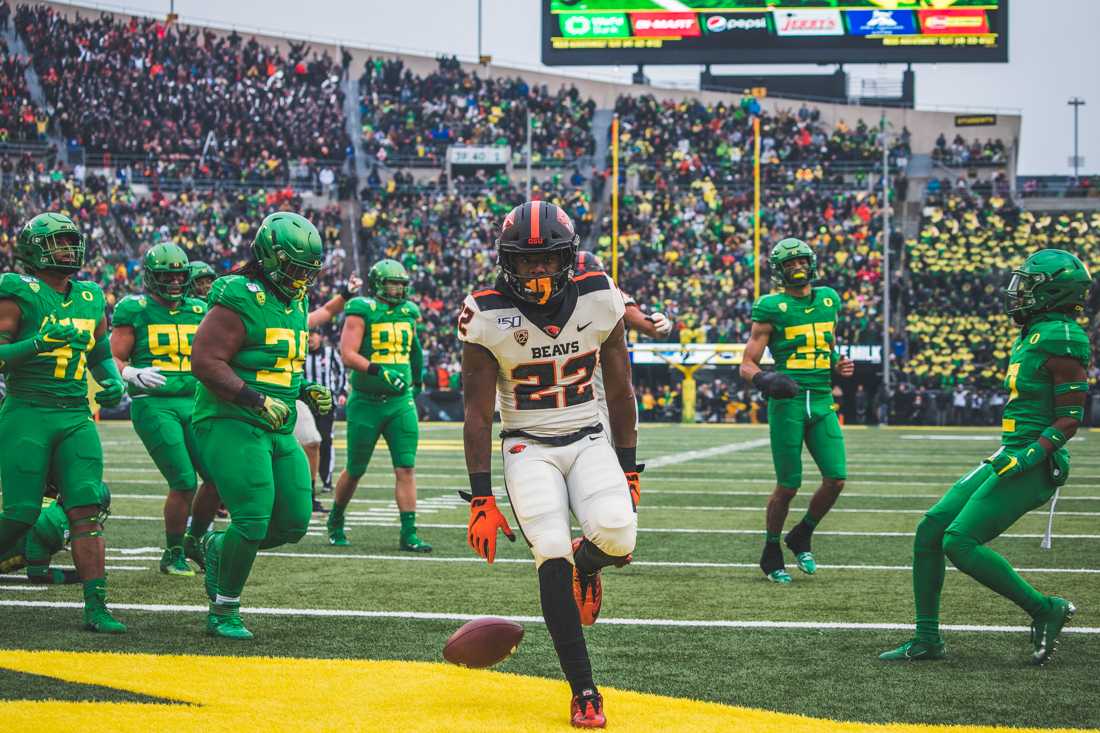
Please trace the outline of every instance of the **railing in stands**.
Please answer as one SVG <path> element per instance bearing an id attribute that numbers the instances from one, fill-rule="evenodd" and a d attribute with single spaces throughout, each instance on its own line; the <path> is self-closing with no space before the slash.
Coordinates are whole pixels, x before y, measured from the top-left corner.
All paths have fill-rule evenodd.
<path id="1" fill-rule="evenodd" d="M 279 159 L 278 164 L 265 172 L 241 168 L 215 158 L 208 158 L 204 161 L 197 156 L 173 155 L 163 157 L 137 153 L 115 153 L 107 151 L 88 151 L 78 147 L 70 148 L 70 160 L 80 162 L 87 168 L 104 168 L 122 172 L 131 183 L 148 185 L 158 190 L 173 191 L 192 189 L 249 189 L 290 186 L 302 190 L 312 190 L 320 195 L 326 187 L 340 186 L 346 177 L 347 160 L 299 157 Z M 331 171 L 332 179 L 326 183 L 325 171 Z"/>

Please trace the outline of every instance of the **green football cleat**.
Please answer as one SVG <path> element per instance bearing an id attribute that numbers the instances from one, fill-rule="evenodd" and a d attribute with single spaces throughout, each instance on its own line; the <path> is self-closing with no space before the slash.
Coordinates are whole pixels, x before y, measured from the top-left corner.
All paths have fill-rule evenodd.
<path id="1" fill-rule="evenodd" d="M 881 653 L 878 658 L 885 661 L 913 661 L 940 660 L 946 658 L 946 648 L 943 641 L 935 642 L 927 642 L 915 638 L 906 642 L 897 648 Z"/>
<path id="2" fill-rule="evenodd" d="M 201 541 L 196 539 L 192 534 L 188 533 L 184 535 L 183 551 L 185 557 L 195 563 L 199 569 L 205 571 L 205 559 L 203 554 Z"/>
<path id="3" fill-rule="evenodd" d="M 344 530 L 343 520 L 343 516 L 334 517 L 334 513 L 330 513 L 329 517 L 326 523 L 330 544 L 334 546 L 346 546 L 351 545 Z"/>
<path id="4" fill-rule="evenodd" d="M 160 561 L 160 572 L 168 575 L 180 577 L 194 577 L 195 573 L 186 560 L 182 546 L 177 546 L 165 550 Z"/>
<path id="5" fill-rule="evenodd" d="M 83 615 L 84 629 L 91 632 L 110 634 L 121 634 L 126 633 L 127 627 L 113 617 L 105 606 L 99 605 L 85 606 Z"/>
<path id="6" fill-rule="evenodd" d="M 782 585 L 787 585 L 792 583 L 792 578 L 788 572 L 785 569 L 781 568 L 766 574 L 767 580 Z"/>
<path id="7" fill-rule="evenodd" d="M 812 575 L 815 574 L 817 568 L 813 553 L 808 551 L 795 554 L 798 568 L 804 573 L 808 575 Z"/>
<path id="8" fill-rule="evenodd" d="M 399 543 L 399 547 L 401 551 L 420 553 L 428 553 L 432 552 L 432 546 L 422 540 L 414 533 L 407 536 L 401 536 Z"/>
<path id="9" fill-rule="evenodd" d="M 218 593 L 217 585 L 220 553 L 220 542 L 214 541 L 223 536 L 224 532 L 208 532 L 203 538 L 201 546 L 206 563 L 204 582 L 206 592 L 210 601 L 214 602 Z"/>
<path id="10" fill-rule="evenodd" d="M 250 640 L 255 637 L 244 625 L 239 613 L 239 606 L 235 605 L 231 606 L 216 604 L 211 604 L 207 619 L 207 634 L 233 640 Z"/>
<path id="11" fill-rule="evenodd" d="M 1045 615 L 1034 620 L 1031 627 L 1031 635 L 1034 648 L 1032 656 L 1032 664 L 1042 666 L 1049 662 L 1054 656 L 1058 646 L 1058 638 L 1066 624 L 1070 622 L 1076 611 L 1074 604 L 1060 597 L 1050 596 L 1051 610 Z"/>

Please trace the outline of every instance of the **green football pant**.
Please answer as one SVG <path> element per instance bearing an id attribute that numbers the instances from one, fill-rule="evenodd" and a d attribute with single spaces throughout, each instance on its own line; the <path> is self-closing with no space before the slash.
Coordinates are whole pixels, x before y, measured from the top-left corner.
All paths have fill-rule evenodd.
<path id="1" fill-rule="evenodd" d="M 32 563 L 47 564 L 52 556 L 63 549 L 69 529 L 69 522 L 61 506 L 52 500 L 47 503 L 32 527 L 14 547 L 0 556 L 0 573 L 14 572 Z"/>
<path id="2" fill-rule="evenodd" d="M 795 397 L 784 399 L 768 399 L 768 420 L 771 450 L 778 485 L 789 490 L 798 490 L 802 483 L 802 451 L 804 442 L 823 477 L 842 480 L 846 478 L 846 459 L 844 441 L 831 393 L 806 391 Z"/>
<path id="3" fill-rule="evenodd" d="M 379 437 L 384 436 L 390 453 L 392 465 L 396 468 L 414 468 L 419 436 L 418 417 L 414 400 L 409 394 L 381 400 L 353 391 L 346 404 L 347 426 L 347 472 L 356 479 L 365 474 Z"/>
<path id="4" fill-rule="evenodd" d="M 257 551 L 299 541 L 306 533 L 312 510 L 311 478 L 307 458 L 291 433 L 274 433 L 236 419 L 222 418 L 201 421 L 194 426 L 202 465 L 209 467 L 210 474 L 231 517 L 231 523 L 225 535 L 220 556 L 218 586 L 220 594 L 229 597 L 238 597 L 250 572 Z"/>
<path id="5" fill-rule="evenodd" d="M 87 406 L 63 407 L 38 404 L 10 395 L 0 407 L 0 433 L 4 438 L 0 443 L 0 485 L 3 489 L 3 511 L 0 517 L 0 555 L 11 549 L 38 518 L 48 477 L 57 485 L 60 499 L 67 509 L 99 505 L 103 470 L 102 448 L 97 430 Z"/>
<path id="6" fill-rule="evenodd" d="M 134 429 L 171 490 L 190 493 L 197 489 L 198 477 L 206 475 L 198 456 L 198 451 L 191 422 L 194 400 L 193 396 L 172 396 L 168 397 L 144 396 L 132 400 L 131 415 Z"/>
<path id="7" fill-rule="evenodd" d="M 1046 609 L 1045 597 L 1018 575 L 1004 557 L 984 545 L 1004 532 L 1025 514 L 1047 502 L 1055 491 L 1046 462 L 1022 474 L 999 480 L 990 464 L 984 463 L 957 481 L 927 513 L 918 525 L 914 541 L 913 582 L 918 636 L 929 639 L 938 638 L 940 596 L 945 574 L 945 557 L 949 558 L 958 569 L 1015 603 L 1033 617 Z"/>

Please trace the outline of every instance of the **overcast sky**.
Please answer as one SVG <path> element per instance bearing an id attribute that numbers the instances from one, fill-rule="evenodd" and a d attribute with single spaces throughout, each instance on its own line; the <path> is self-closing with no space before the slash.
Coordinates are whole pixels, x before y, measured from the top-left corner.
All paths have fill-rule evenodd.
<path id="1" fill-rule="evenodd" d="M 1071 173 L 1067 159 L 1072 153 L 1073 111 L 1067 104 L 1069 97 L 1080 96 L 1088 102 L 1080 111 L 1080 144 L 1086 171 L 1100 172 L 1100 44 L 1096 40 L 1100 19 L 1100 0 L 1011 0 L 1009 64 L 915 65 L 917 107 L 986 108 L 1024 114 L 1019 173 Z M 200 23 L 204 18 L 244 28 L 266 29 L 296 36 L 343 40 L 356 46 L 395 47 L 432 54 L 445 53 L 471 58 L 477 54 L 477 0 L 296 0 L 266 0 L 260 3 L 219 0 L 174 0 L 182 21 Z M 494 63 L 540 67 L 540 0 L 483 0 L 483 52 L 494 55 Z M 647 72 L 653 81 L 698 82 L 699 67 L 648 67 Z M 802 73 L 828 70 L 815 66 L 714 67 L 715 73 Z M 633 68 L 606 67 L 586 69 L 566 67 L 561 71 L 629 81 Z M 169 0 L 121 0 L 120 6 L 161 14 L 167 12 Z M 860 73 L 900 75 L 900 68 L 859 66 Z"/>

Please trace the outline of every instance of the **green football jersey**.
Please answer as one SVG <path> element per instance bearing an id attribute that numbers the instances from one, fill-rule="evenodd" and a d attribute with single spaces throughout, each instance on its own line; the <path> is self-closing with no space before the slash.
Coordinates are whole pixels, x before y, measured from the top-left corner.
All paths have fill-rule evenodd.
<path id="1" fill-rule="evenodd" d="M 802 389 L 817 392 L 831 392 L 835 339 L 834 331 L 841 297 L 830 287 L 813 287 L 809 296 L 801 299 L 782 292 L 762 296 L 752 307 L 752 318 L 754 322 L 771 324 L 773 329 L 768 346 L 776 365 L 776 370 L 792 378 Z"/>
<path id="2" fill-rule="evenodd" d="M 1042 431 L 1055 421 L 1055 405 L 1054 382 L 1044 363 L 1051 357 L 1070 357 L 1079 361 L 1088 369 L 1091 353 L 1088 335 L 1070 316 L 1054 313 L 1040 315 L 1014 342 L 1003 386 L 1010 393 L 1002 415 L 1002 443 L 1009 448 L 1023 447 L 1038 439 Z"/>
<path id="3" fill-rule="evenodd" d="M 0 278 L 0 299 L 10 299 L 17 303 L 21 312 L 19 332 L 13 336 L 13 342 L 33 338 L 44 322 L 53 319 L 88 333 L 90 337 L 84 352 L 66 346 L 42 353 L 22 365 L 5 370 L 8 392 L 13 396 L 51 401 L 88 398 L 87 353 L 95 344 L 94 331 L 106 312 L 103 292 L 97 284 L 87 281 L 71 280 L 68 295 L 62 295 L 34 276 L 15 273 L 4 273 Z"/>
<path id="4" fill-rule="evenodd" d="M 407 299 L 396 306 L 371 297 L 355 297 L 345 307 L 346 315 L 362 317 L 365 324 L 364 338 L 358 352 L 371 362 L 398 373 L 411 385 L 413 381 L 413 362 L 419 360 L 420 346 L 417 333 L 417 322 L 420 317 L 419 308 Z M 351 373 L 350 384 L 355 391 L 390 396 L 394 395 L 381 376 L 355 371 Z"/>
<path id="5" fill-rule="evenodd" d="M 245 327 L 245 337 L 241 347 L 230 363 L 236 374 L 253 390 L 281 400 L 291 408 L 291 414 L 279 433 L 292 433 L 296 420 L 296 404 L 302 379 L 303 364 L 308 351 L 307 304 L 305 298 L 285 303 L 260 282 L 237 274 L 216 279 L 208 299 L 208 307 L 221 306 L 236 312 Z M 200 383 L 196 386 L 196 400 L 193 422 L 214 418 L 236 418 L 269 430 L 267 423 L 251 410 L 220 398 Z"/>
<path id="6" fill-rule="evenodd" d="M 129 383 L 128 392 L 132 396 L 149 394 L 163 396 L 184 396 L 194 394 L 195 380 L 191 373 L 191 352 L 194 336 L 207 309 L 205 302 L 194 298 L 186 298 L 175 308 L 164 305 L 151 295 L 129 295 L 118 303 L 113 314 L 113 327 L 128 326 L 134 329 L 134 344 L 129 363 L 136 368 L 158 367 L 167 381 L 163 386 L 147 390 Z"/>

